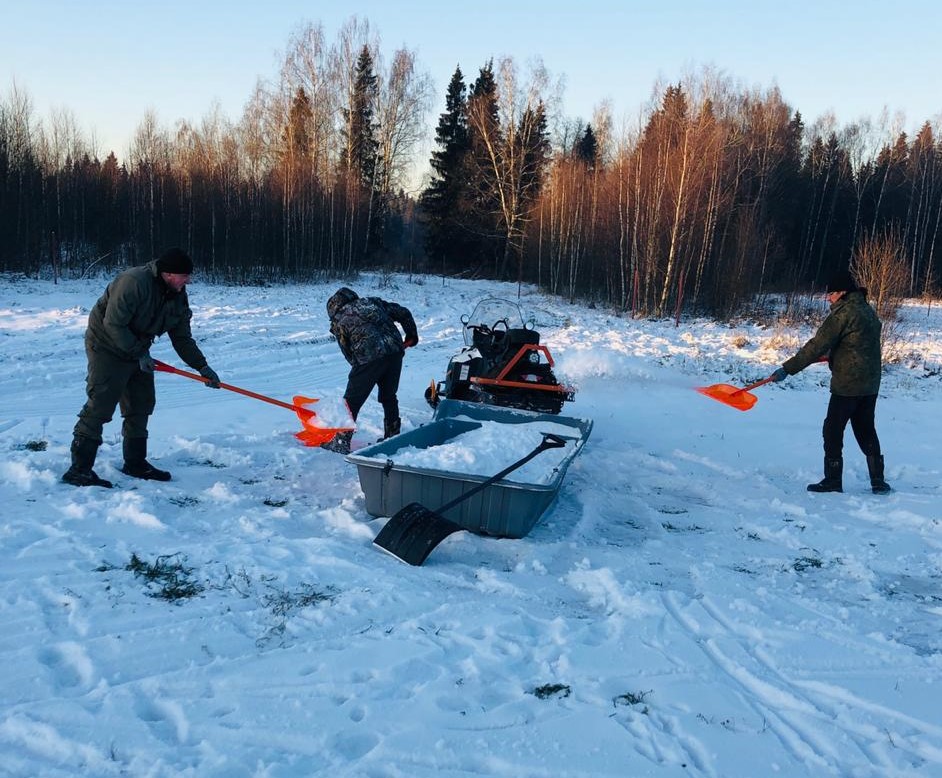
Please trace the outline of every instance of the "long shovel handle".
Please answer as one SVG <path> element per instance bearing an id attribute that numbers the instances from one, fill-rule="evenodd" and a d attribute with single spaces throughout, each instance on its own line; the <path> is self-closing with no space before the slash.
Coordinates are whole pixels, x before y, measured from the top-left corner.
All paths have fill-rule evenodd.
<path id="1" fill-rule="evenodd" d="M 770 376 L 766 378 L 742 388 L 738 391 L 745 392 L 757 388 L 773 381 L 773 377 Z M 814 364 L 823 363 L 827 363 L 829 360 L 827 355 L 825 355 L 816 360 Z"/>
<path id="2" fill-rule="evenodd" d="M 299 414 L 313 415 L 313 411 L 266 396 L 249 390 L 225 383 L 220 382 L 219 388 L 224 389 L 294 411 Z M 171 373 L 207 384 L 209 380 L 198 374 L 185 371 L 158 360 L 154 360 L 155 370 Z"/>
<path id="3" fill-rule="evenodd" d="M 553 448 L 565 447 L 566 441 L 563 437 L 550 433 L 542 433 L 543 439 L 537 447 L 527 455 L 498 473 L 477 485 L 468 491 L 439 508 L 437 512 L 442 513 L 450 509 L 461 502 L 469 498 L 502 479 L 511 472 L 521 467 L 543 451 Z"/>
<path id="4" fill-rule="evenodd" d="M 766 378 L 751 384 L 739 390 L 739 392 L 746 392 L 771 382 L 774 379 L 770 376 Z"/>

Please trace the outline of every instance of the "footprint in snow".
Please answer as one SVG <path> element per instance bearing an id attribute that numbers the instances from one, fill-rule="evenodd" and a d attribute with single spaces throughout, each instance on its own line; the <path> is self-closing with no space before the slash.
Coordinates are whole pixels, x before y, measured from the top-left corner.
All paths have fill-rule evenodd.
<path id="1" fill-rule="evenodd" d="M 74 641 L 65 641 L 43 649 L 38 656 L 40 662 L 49 670 L 53 677 L 56 685 L 59 689 L 83 691 L 90 689 L 96 681 L 96 675 L 93 663 L 82 646 Z"/>

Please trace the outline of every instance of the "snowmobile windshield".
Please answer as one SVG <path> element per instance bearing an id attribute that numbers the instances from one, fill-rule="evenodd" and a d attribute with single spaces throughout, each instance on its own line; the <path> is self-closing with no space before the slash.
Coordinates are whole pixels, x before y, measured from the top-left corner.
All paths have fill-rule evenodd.
<path id="1" fill-rule="evenodd" d="M 491 331 L 503 331 L 514 329 L 524 328 L 525 324 L 520 307 L 514 302 L 498 298 L 487 298 L 479 302 L 470 315 L 462 318 L 464 325 L 463 334 L 465 346 L 472 346 L 475 328 L 486 328 Z"/>

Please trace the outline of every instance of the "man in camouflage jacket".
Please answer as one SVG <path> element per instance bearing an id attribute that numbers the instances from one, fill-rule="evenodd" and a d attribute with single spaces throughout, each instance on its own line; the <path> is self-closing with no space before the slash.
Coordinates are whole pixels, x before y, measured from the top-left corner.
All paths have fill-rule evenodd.
<path id="1" fill-rule="evenodd" d="M 192 259 L 180 249 L 172 248 L 148 264 L 124 271 L 111 283 L 90 312 L 85 338 L 88 367 L 86 383 L 87 398 L 74 429 L 71 450 L 72 464 L 61 480 L 76 486 L 113 486 L 110 482 L 97 476 L 93 469 L 105 424 L 110 421 L 119 402 L 122 418 L 124 473 L 137 478 L 166 481 L 171 477 L 169 472 L 155 468 L 146 459 L 148 419 L 155 407 L 154 361 L 148 352 L 155 338 L 166 333 L 180 358 L 204 377 L 208 386 L 219 388 L 219 379 L 194 341 L 190 327 L 191 313 L 185 288 L 193 269 Z"/>
<path id="2" fill-rule="evenodd" d="M 773 381 L 780 381 L 826 356 L 832 373 L 830 386 L 831 396 L 823 428 L 824 450 L 824 480 L 807 486 L 810 492 L 842 492 L 842 455 L 844 431 L 849 420 L 858 444 L 866 457 L 873 492 L 881 494 L 891 491 L 884 479 L 884 463 L 874 421 L 875 409 L 881 377 L 882 364 L 880 339 L 882 326 L 874 310 L 866 301 L 866 290 L 859 288 L 849 272 L 844 271 L 834 276 L 827 285 L 827 295 L 831 308 L 830 313 L 813 337 L 791 358 L 772 374 Z"/>
<path id="3" fill-rule="evenodd" d="M 343 355 L 351 366 L 344 398 L 354 421 L 374 387 L 378 387 L 378 399 L 384 410 L 384 439 L 399 433 L 401 425 L 397 395 L 405 349 L 418 344 L 417 328 L 411 312 L 403 306 L 375 297 L 360 298 L 353 290 L 343 286 L 328 299 L 327 308 L 331 332 L 336 338 Z M 326 448 L 349 454 L 352 432 L 340 433 Z M 404 338 L 400 333 L 397 324 L 402 327 Z"/>

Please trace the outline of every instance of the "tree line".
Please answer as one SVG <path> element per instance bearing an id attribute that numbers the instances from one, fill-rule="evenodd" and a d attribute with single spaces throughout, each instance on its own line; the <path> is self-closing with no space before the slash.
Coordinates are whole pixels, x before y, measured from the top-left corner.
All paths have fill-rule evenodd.
<path id="1" fill-rule="evenodd" d="M 36 122 L 28 95 L 16 90 L 0 106 L 0 269 L 33 271 L 54 261 L 66 273 L 96 263 L 119 265 L 144 263 L 169 245 L 182 245 L 212 274 L 237 279 L 301 278 L 320 273 L 345 275 L 372 263 L 396 262 L 410 247 L 414 205 L 402 186 L 423 132 L 431 98 L 430 77 L 417 69 L 414 53 L 402 47 L 385 60 L 368 22 L 352 18 L 329 46 L 320 25 L 301 26 L 289 41 L 276 80 L 258 83 L 238 122 L 232 123 L 214 107 L 198 125 L 182 121 L 170 132 L 149 112 L 138 125 L 123 163 L 112 152 L 100 162 L 68 112 L 57 112 L 47 127 Z"/>
<path id="2" fill-rule="evenodd" d="M 428 162 L 432 172 L 421 191 L 409 191 L 410 172 L 420 164 L 426 123 L 433 100 L 429 78 L 406 47 L 386 58 L 368 22 L 352 18 L 329 45 L 319 24 L 304 25 L 292 36 L 273 82 L 259 82 L 236 123 L 213 107 L 198 126 L 182 121 L 169 131 L 150 113 L 141 120 L 123 163 L 111 152 L 101 161 L 68 112 L 59 111 L 46 123 L 36 121 L 28 95 L 15 89 L 0 104 L 0 271 L 82 273 L 93 267 L 141 264 L 169 245 L 184 245 L 213 276 L 246 282 L 349 275 L 366 268 L 483 276 L 536 284 L 553 294 L 610 305 L 635 315 L 678 316 L 685 310 L 730 316 L 758 293 L 818 289 L 834 270 L 849 266 L 887 295 L 918 295 L 938 292 L 942 211 L 942 141 L 928 120 L 913 139 L 898 128 L 861 121 L 839 129 L 831 116 L 807 125 L 776 89 L 746 89 L 707 70 L 658 88 L 635 122 L 617 128 L 609 105 L 601 104 L 589 122 L 568 119 L 560 112 L 560 89 L 540 62 L 523 74 L 510 56 L 481 64 L 472 81 L 457 67 L 447 87 Z"/>
<path id="3" fill-rule="evenodd" d="M 864 282 L 891 296 L 937 293 L 942 266 L 942 144 L 928 121 L 911 141 L 904 132 L 877 128 L 868 120 L 838 130 L 829 116 L 807 128 L 800 113 L 784 103 L 779 90 L 744 90 L 708 71 L 664 88 L 633 131 L 616 132 L 609 108 L 603 105 L 589 123 L 564 126 L 551 138 L 545 119 L 545 106 L 551 102 L 544 74 L 537 71 L 523 88 L 512 61 L 504 60 L 495 81 L 493 64 L 487 62 L 469 88 L 459 67 L 452 77 L 437 127 L 432 182 L 420 198 L 430 265 L 440 262 L 445 273 L 473 266 L 480 273 L 533 282 L 556 294 L 602 302 L 637 315 L 672 316 L 689 309 L 730 316 L 758 293 L 820 289 L 835 270 L 851 267 Z"/>

